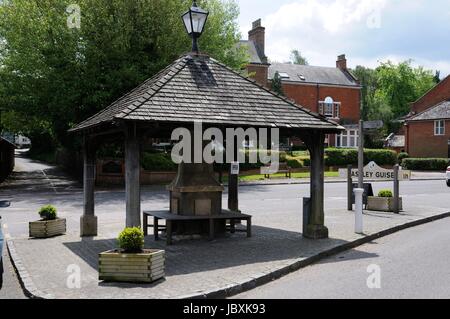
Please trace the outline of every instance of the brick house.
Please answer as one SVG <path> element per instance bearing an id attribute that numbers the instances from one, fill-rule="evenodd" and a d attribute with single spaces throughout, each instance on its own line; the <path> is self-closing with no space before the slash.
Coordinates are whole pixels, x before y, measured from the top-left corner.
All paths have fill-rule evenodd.
<path id="1" fill-rule="evenodd" d="M 261 24 L 261 20 L 257 20 L 253 24 L 252 30 L 250 30 L 248 40 L 241 41 L 241 45 L 247 45 L 250 61 L 247 67 L 247 72 L 260 84 L 269 88 L 276 72 L 281 75 L 284 94 L 297 104 L 333 120 L 345 127 L 346 131 L 340 135 L 329 135 L 326 142 L 329 146 L 344 147 L 358 147 L 358 123 L 360 119 L 361 87 L 355 76 L 348 70 L 346 56 L 341 54 L 337 59 L 336 67 L 306 66 L 287 63 L 268 63 L 268 59 L 265 53 L 265 29 Z"/>
<path id="2" fill-rule="evenodd" d="M 406 150 L 411 157 L 426 158 L 450 158 L 450 75 L 415 102 L 411 104 L 411 112 L 405 119 L 405 128 Z"/>

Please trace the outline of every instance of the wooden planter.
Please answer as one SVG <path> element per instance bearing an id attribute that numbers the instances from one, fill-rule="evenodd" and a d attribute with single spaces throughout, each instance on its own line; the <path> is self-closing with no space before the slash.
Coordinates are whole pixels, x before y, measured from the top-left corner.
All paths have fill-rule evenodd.
<path id="1" fill-rule="evenodd" d="M 367 209 L 372 211 L 393 212 L 394 210 L 394 198 L 373 197 L 368 197 L 368 202 Z M 399 211 L 403 210 L 402 199 L 401 197 L 399 200 Z"/>
<path id="2" fill-rule="evenodd" d="M 54 220 L 44 221 L 43 220 L 29 223 L 29 236 L 32 238 L 47 238 L 65 234 L 66 232 L 66 219 L 58 218 Z"/>
<path id="3" fill-rule="evenodd" d="M 99 254 L 99 280 L 110 282 L 125 282 L 150 283 L 162 278 L 165 276 L 165 250 L 145 250 L 141 253 L 135 254 L 127 254 L 117 250 L 113 250 Z"/>

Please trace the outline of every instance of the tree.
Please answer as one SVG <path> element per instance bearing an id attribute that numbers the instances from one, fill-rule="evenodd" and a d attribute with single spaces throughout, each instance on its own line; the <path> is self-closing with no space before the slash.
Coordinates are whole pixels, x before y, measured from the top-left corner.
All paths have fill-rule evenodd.
<path id="1" fill-rule="evenodd" d="M 300 51 L 296 49 L 291 51 L 291 55 L 290 57 L 291 61 L 293 64 L 302 65 L 309 65 L 309 64 L 306 58 L 302 56 Z"/>
<path id="2" fill-rule="evenodd" d="M 278 71 L 275 74 L 271 85 L 272 91 L 280 95 L 284 96 L 284 93 L 282 85 L 282 80 L 280 75 Z"/>
<path id="3" fill-rule="evenodd" d="M 68 134 L 67 130 L 107 106 L 113 101 L 162 69 L 184 52 L 190 52 L 192 42 L 186 34 L 180 16 L 193 2 L 188 0 L 77 0 L 81 10 L 81 28 L 69 28 L 67 22 L 69 15 L 66 10 L 73 0 L 11 0 L 0 5 L 0 107 L 9 112 L 0 119 L 7 129 L 26 133 L 33 141 L 33 147 L 39 147 L 39 136 L 44 133 L 50 139 L 40 146 L 70 147 L 74 145 L 74 137 Z M 210 14 L 204 33 L 200 40 L 200 49 L 233 68 L 238 69 L 246 63 L 244 51 L 235 48 L 240 36 L 236 20 L 239 13 L 237 4 L 231 0 L 197 1 L 199 5 L 209 10 Z"/>

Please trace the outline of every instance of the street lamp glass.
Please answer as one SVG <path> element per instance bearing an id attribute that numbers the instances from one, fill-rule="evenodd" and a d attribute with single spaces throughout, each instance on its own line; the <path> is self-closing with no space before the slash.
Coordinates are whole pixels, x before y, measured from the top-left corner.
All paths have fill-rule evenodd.
<path id="1" fill-rule="evenodd" d="M 198 7 L 194 1 L 193 6 L 182 16 L 183 22 L 188 34 L 191 35 L 193 34 L 197 36 L 202 35 L 206 21 L 209 14 L 208 12 Z"/>

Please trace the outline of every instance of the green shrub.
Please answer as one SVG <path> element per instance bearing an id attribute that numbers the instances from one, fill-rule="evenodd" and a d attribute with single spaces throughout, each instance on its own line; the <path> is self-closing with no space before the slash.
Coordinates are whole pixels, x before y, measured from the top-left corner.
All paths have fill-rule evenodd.
<path id="1" fill-rule="evenodd" d="M 142 252 L 144 245 L 144 234 L 140 228 L 134 227 L 136 228 L 127 228 L 119 234 L 118 241 L 119 247 L 126 253 L 137 253 Z"/>
<path id="2" fill-rule="evenodd" d="M 305 167 L 309 167 L 311 166 L 311 162 L 310 158 L 302 158 L 301 161 L 303 162 L 303 166 Z"/>
<path id="3" fill-rule="evenodd" d="M 388 198 L 392 198 L 393 196 L 393 192 L 390 190 L 382 190 L 378 193 L 378 197 Z"/>
<path id="4" fill-rule="evenodd" d="M 364 158 L 365 164 L 367 164 L 373 161 L 379 165 L 393 165 L 397 164 L 397 154 L 396 152 L 391 150 L 377 149 L 365 149 L 364 152 Z"/>
<path id="5" fill-rule="evenodd" d="M 441 158 L 431 158 L 425 159 L 411 158 L 407 158 L 402 161 L 402 166 L 404 169 L 411 170 L 435 171 L 444 171 L 446 170 L 448 166 L 450 161 L 449 159 Z"/>
<path id="6" fill-rule="evenodd" d="M 325 157 L 326 155 L 325 162 L 326 166 L 335 166 L 356 165 L 358 162 L 358 151 L 355 149 L 345 149 L 333 148 L 329 148 L 325 150 Z"/>
<path id="7" fill-rule="evenodd" d="M 326 166 L 337 166 L 358 165 L 358 149 L 353 149 L 329 148 L 325 150 L 325 162 Z M 373 161 L 380 165 L 395 165 L 397 162 L 397 155 L 395 151 L 380 149 L 364 149 L 364 159 L 365 165 Z"/>
<path id="8" fill-rule="evenodd" d="M 409 158 L 410 158 L 409 154 L 405 152 L 402 152 L 398 154 L 398 163 L 400 163 L 401 164 L 404 159 Z"/>
<path id="9" fill-rule="evenodd" d="M 44 206 L 40 209 L 39 214 L 42 219 L 47 221 L 50 220 L 55 220 L 57 217 L 57 210 L 54 206 L 50 205 L 46 205 L 48 206 Z"/>
<path id="10" fill-rule="evenodd" d="M 295 158 L 290 158 L 292 159 L 287 159 L 287 164 L 290 168 L 294 169 L 298 169 L 303 168 L 303 164 L 302 164 L 301 160 L 299 160 Z"/>
<path id="11" fill-rule="evenodd" d="M 144 170 L 151 171 L 177 171 L 177 164 L 174 163 L 171 158 L 171 154 L 157 153 L 151 153 L 145 152 L 142 157 L 141 164 Z"/>

